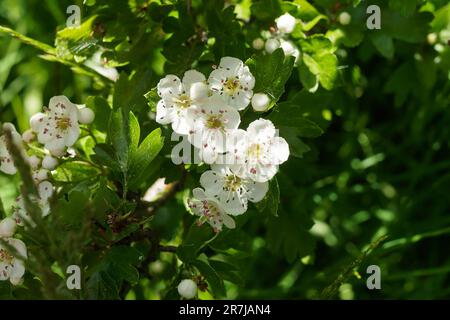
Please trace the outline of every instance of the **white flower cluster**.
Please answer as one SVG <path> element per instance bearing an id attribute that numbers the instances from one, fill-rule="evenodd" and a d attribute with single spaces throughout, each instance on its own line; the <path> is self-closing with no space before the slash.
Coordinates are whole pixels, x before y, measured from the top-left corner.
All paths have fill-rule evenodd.
<path id="1" fill-rule="evenodd" d="M 11 123 L 3 123 L 3 129 L 10 131 L 15 144 L 22 152 L 23 157 L 27 160 L 32 170 L 32 175 L 38 189 L 39 199 L 33 199 L 41 209 L 44 216 L 48 214 L 50 209 L 48 201 L 53 193 L 53 185 L 48 180 L 50 171 L 55 169 L 58 164 L 57 158 L 63 156 L 66 152 L 66 148 L 75 144 L 80 134 L 79 124 L 87 124 L 92 122 L 94 118 L 94 114 L 91 109 L 76 105 L 72 103 L 64 96 L 55 96 L 50 99 L 49 108 L 45 108 L 45 113 L 37 113 L 30 118 L 30 129 L 24 132 L 21 136 Z M 7 146 L 5 134 L 0 137 L 0 171 L 9 174 L 15 174 L 17 170 L 15 166 L 10 152 Z M 16 200 L 16 204 L 13 208 L 13 217 L 18 225 L 23 225 L 23 220 L 28 217 L 22 196 L 19 196 Z M 40 153 L 29 155 L 27 150 L 33 150 L 29 147 L 37 140 L 37 144 L 42 144 L 44 148 Z"/>
<path id="2" fill-rule="evenodd" d="M 264 48 L 266 52 L 271 53 L 277 49 L 281 47 L 283 51 L 286 56 L 295 56 L 295 62 L 297 62 L 301 53 L 298 48 L 289 38 L 289 34 L 293 32 L 298 20 L 287 12 L 276 19 L 275 22 L 277 27 L 269 32 L 265 32 L 266 42 L 261 38 L 255 39 L 252 44 L 254 49 L 258 50 L 262 50 Z"/>
<path id="3" fill-rule="evenodd" d="M 243 214 L 247 210 L 248 202 L 260 202 L 268 191 L 268 182 L 277 173 L 279 165 L 289 158 L 289 146 L 283 138 L 277 136 L 277 132 L 272 122 L 264 119 L 259 119 L 251 123 L 246 130 L 238 129 L 241 121 L 239 111 L 244 110 L 252 100 L 258 105 L 270 103 L 265 97 L 257 94 L 253 95 L 255 80 L 248 67 L 239 59 L 232 57 L 224 57 L 217 68 L 211 72 L 208 79 L 201 73 L 195 70 L 188 70 L 181 81 L 176 75 L 168 75 L 159 82 L 157 88 L 161 100 L 157 103 L 156 121 L 161 124 L 170 124 L 176 133 L 186 136 L 188 140 L 198 151 L 203 162 L 211 165 L 211 170 L 204 172 L 200 179 L 201 188 L 193 189 L 194 198 L 189 200 L 188 204 L 192 212 L 199 217 L 199 223 L 208 222 L 216 232 L 220 231 L 223 225 L 234 229 L 235 224 L 231 216 Z"/>
<path id="4" fill-rule="evenodd" d="M 16 228 L 16 222 L 11 218 L 5 218 L 0 223 L 0 238 L 10 246 L 17 250 L 16 254 L 21 255 L 18 257 L 11 253 L 5 245 L 0 244 L 0 281 L 9 280 L 13 285 L 17 285 L 22 282 L 22 278 L 25 272 L 25 267 L 23 259 L 27 259 L 27 250 L 25 245 L 20 239 L 13 238 Z"/>
<path id="5" fill-rule="evenodd" d="M 48 215 L 50 211 L 49 200 L 55 190 L 52 184 L 48 179 L 50 171 L 55 169 L 58 164 L 57 158 L 63 156 L 66 152 L 66 148 L 74 145 L 80 134 L 79 124 L 90 124 L 94 119 L 94 113 L 91 109 L 73 104 L 64 96 L 55 96 L 50 99 L 49 107 L 44 109 L 45 113 L 37 113 L 30 118 L 30 128 L 21 135 L 17 132 L 13 124 L 9 123 L 3 123 L 3 130 L 11 131 L 12 141 L 21 152 L 23 157 L 28 163 L 33 171 L 32 175 L 38 189 L 38 198 L 32 199 L 41 209 L 43 216 Z M 0 222 L 0 237 L 12 246 L 24 258 L 28 257 L 25 245 L 21 240 L 13 238 L 17 225 L 24 226 L 24 220 L 32 224 L 26 209 L 23 197 L 19 196 L 16 200 L 12 216 L 4 219 Z M 23 260 L 15 257 L 9 253 L 7 249 L 0 245 L 0 281 L 9 279 L 12 284 L 16 285 L 20 283 L 25 270 Z M 0 171 L 11 175 L 18 172 L 6 140 L 6 135 L 1 135 L 0 140 Z M 36 142 L 44 146 L 44 150 L 38 146 L 30 147 Z M 29 150 L 41 150 L 37 154 L 33 151 L 29 154 Z"/>

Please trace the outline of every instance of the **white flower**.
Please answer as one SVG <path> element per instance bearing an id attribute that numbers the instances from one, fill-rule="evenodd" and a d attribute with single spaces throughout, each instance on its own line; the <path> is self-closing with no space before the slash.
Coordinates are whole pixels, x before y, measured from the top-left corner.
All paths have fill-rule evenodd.
<path id="1" fill-rule="evenodd" d="M 12 156 L 7 146 L 6 136 L 3 134 L 0 138 L 0 171 L 10 175 L 15 174 L 17 170 L 14 164 Z M 18 133 L 13 125 L 9 123 L 3 123 L 3 130 L 9 130 L 11 133 L 13 143 L 20 148 L 22 143 L 22 136 Z M 26 157 L 25 151 L 21 149 L 23 152 L 23 156 Z"/>
<path id="2" fill-rule="evenodd" d="M 245 109 L 248 105 L 253 94 L 252 90 L 255 84 L 255 79 L 246 65 L 239 59 L 231 57 L 223 57 L 217 69 L 211 72 L 208 81 L 210 89 L 212 90 L 214 94 L 222 96 L 229 105 L 239 110 Z"/>
<path id="3" fill-rule="evenodd" d="M 165 182 L 165 178 L 158 178 L 147 190 L 142 198 L 144 201 L 151 202 L 157 201 L 159 199 L 163 196 L 170 186 L 172 184 L 166 184 Z"/>
<path id="4" fill-rule="evenodd" d="M 37 184 L 42 181 L 44 181 L 48 179 L 49 170 L 42 168 L 35 170 L 32 173 L 32 177 L 36 184 Z"/>
<path id="5" fill-rule="evenodd" d="M 195 70 L 189 70 L 185 72 L 182 82 L 176 75 L 168 75 L 159 81 L 157 86 L 158 94 L 162 99 L 157 103 L 156 121 L 161 124 L 172 124 L 172 128 L 176 133 L 183 134 L 188 134 L 189 129 L 188 129 L 186 121 L 186 113 L 189 108 L 200 104 L 204 99 L 208 97 L 208 90 L 205 82 L 206 78 L 203 74 Z"/>
<path id="6" fill-rule="evenodd" d="M 95 118 L 95 114 L 92 109 L 86 107 L 82 107 L 78 109 L 78 119 L 79 123 L 84 124 L 89 124 L 93 122 Z"/>
<path id="7" fill-rule="evenodd" d="M 22 134 L 22 138 L 24 142 L 29 143 L 30 143 L 35 139 L 35 135 L 32 129 L 28 129 Z"/>
<path id="8" fill-rule="evenodd" d="M 56 167 L 58 163 L 57 159 L 49 155 L 47 155 L 43 158 L 42 163 L 42 167 L 45 169 L 50 170 L 54 170 Z"/>
<path id="9" fill-rule="evenodd" d="M 4 281 L 9 279 L 12 285 L 16 285 L 20 284 L 25 271 L 24 261 L 20 258 L 27 259 L 27 250 L 25 244 L 21 240 L 13 238 L 6 238 L 5 241 L 11 246 L 16 249 L 17 252 L 20 257 L 16 257 L 8 251 L 6 247 L 0 244 L 0 280 Z"/>
<path id="10" fill-rule="evenodd" d="M 51 98 L 49 103 L 48 114 L 39 113 L 33 116 L 30 120 L 30 125 L 33 131 L 37 132 L 38 141 L 43 144 L 44 144 L 46 149 L 55 154 L 61 154 L 68 147 L 72 146 L 78 139 L 80 132 L 78 121 L 78 106 L 72 103 L 64 96 L 56 96 Z"/>
<path id="11" fill-rule="evenodd" d="M 189 130 L 189 134 L 188 138 L 189 142 L 199 149 L 203 160 L 208 164 L 212 163 L 217 159 L 218 153 L 222 153 L 227 151 L 227 138 L 230 133 L 240 125 L 240 116 L 237 110 L 227 105 L 220 97 L 212 96 L 206 100 L 202 106 L 198 106 L 191 108 L 187 111 L 187 121 Z"/>
<path id="12" fill-rule="evenodd" d="M 249 178 L 257 182 L 265 182 L 271 179 L 277 173 L 279 165 L 287 160 L 289 156 L 289 147 L 287 143 L 283 138 L 276 136 L 276 130 L 271 121 L 263 119 L 259 119 L 252 122 L 247 129 L 246 134 L 239 134 L 234 136 L 233 144 L 233 150 L 234 162 L 241 165 L 244 173 Z"/>
<path id="13" fill-rule="evenodd" d="M 267 94 L 261 93 L 256 93 L 252 98 L 251 103 L 254 110 L 257 111 L 261 112 L 266 111 L 268 106 L 269 106 L 270 100 L 270 99 Z"/>
<path id="14" fill-rule="evenodd" d="M 193 192 L 194 199 L 188 199 L 188 205 L 192 212 L 196 215 L 200 217 L 199 220 L 200 223 L 207 222 L 211 225 L 216 233 L 222 230 L 223 225 L 231 229 L 235 228 L 235 223 L 233 219 L 228 215 L 224 211 L 219 203 L 214 199 L 209 197 L 205 194 L 204 190 L 200 188 L 195 188 Z"/>
<path id="15" fill-rule="evenodd" d="M 47 216 L 50 212 L 50 208 L 49 199 L 53 194 L 53 185 L 48 181 L 43 181 L 38 185 L 38 189 L 39 199 L 31 200 L 39 206 L 42 212 L 42 216 Z M 12 217 L 19 226 L 24 226 L 23 220 L 27 220 L 31 224 L 33 224 L 30 218 L 25 206 L 25 202 L 21 194 L 20 196 L 16 198 L 16 204 L 13 208 L 13 213 Z"/>
<path id="16" fill-rule="evenodd" d="M 197 285 L 193 280 L 189 279 L 183 279 L 179 284 L 177 288 L 178 292 L 180 296 L 186 299 L 190 299 L 194 298 L 197 294 Z"/>
<path id="17" fill-rule="evenodd" d="M 276 19 L 275 20 L 278 30 L 283 33 L 292 33 L 294 29 L 296 24 L 296 20 L 293 16 L 288 13 L 286 13 Z"/>
<path id="18" fill-rule="evenodd" d="M 286 57 L 287 56 L 291 56 L 295 57 L 295 63 L 297 62 L 300 55 L 300 52 L 298 48 L 290 41 L 281 39 L 280 41 L 280 45 Z"/>
<path id="19" fill-rule="evenodd" d="M 204 172 L 200 179 L 200 183 L 205 190 L 205 192 L 208 197 L 215 198 L 221 205 L 227 214 L 234 215 L 240 215 L 247 211 L 248 201 L 255 202 L 261 201 L 264 197 L 268 190 L 268 182 L 256 182 L 242 175 L 239 171 L 239 166 L 212 165 L 211 170 Z"/>
<path id="20" fill-rule="evenodd" d="M 16 228 L 16 223 L 14 219 L 7 217 L 0 222 L 0 238 L 8 238 L 13 236 L 15 232 Z"/>
<path id="21" fill-rule="evenodd" d="M 340 13 L 338 17 L 338 19 L 339 23 L 343 25 L 347 25 L 351 23 L 352 16 L 351 18 L 351 16 L 348 12 L 344 11 L 345 12 Z"/>
<path id="22" fill-rule="evenodd" d="M 31 155 L 33 156 L 28 157 L 28 162 L 31 168 L 34 169 L 38 169 L 39 165 L 41 164 L 41 160 L 38 156 L 34 155 Z"/>
<path id="23" fill-rule="evenodd" d="M 116 68 L 106 66 L 105 59 L 102 59 L 102 55 L 103 51 L 99 50 L 89 59 L 85 61 L 85 65 L 94 70 L 100 74 L 111 80 L 115 82 L 119 77 L 119 74 Z"/>
<path id="24" fill-rule="evenodd" d="M 276 39 L 272 38 L 266 41 L 265 48 L 266 52 L 270 53 L 269 54 L 273 52 L 280 47 L 280 41 Z"/>
<path id="25" fill-rule="evenodd" d="M 258 38 L 254 39 L 252 43 L 252 47 L 256 50 L 260 50 L 264 48 L 265 44 L 264 40 L 261 38 Z"/>

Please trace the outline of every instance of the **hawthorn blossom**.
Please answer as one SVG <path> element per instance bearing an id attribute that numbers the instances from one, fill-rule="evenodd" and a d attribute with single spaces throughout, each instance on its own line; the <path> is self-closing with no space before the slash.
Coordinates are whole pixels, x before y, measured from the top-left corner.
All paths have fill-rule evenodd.
<path id="1" fill-rule="evenodd" d="M 206 222 L 210 224 L 213 228 L 216 233 L 221 231 L 223 225 L 231 229 L 235 228 L 235 222 L 230 216 L 226 214 L 217 200 L 214 199 L 207 196 L 204 190 L 200 188 L 195 188 L 193 191 L 194 198 L 188 200 L 188 205 L 191 211 L 196 215 L 200 217 L 199 222 L 200 224 Z"/>
<path id="2" fill-rule="evenodd" d="M 195 70 L 189 70 L 185 72 L 182 81 L 176 75 L 168 75 L 159 81 L 157 86 L 158 94 L 161 98 L 157 105 L 156 117 L 156 121 L 161 124 L 172 124 L 172 129 L 179 134 L 188 134 L 189 129 L 186 120 L 186 113 L 189 108 L 200 105 L 204 99 L 208 98 L 208 89 L 205 83 L 206 78 L 203 74 Z"/>
<path id="3" fill-rule="evenodd" d="M 246 177 L 239 173 L 239 166 L 213 165 L 212 164 L 211 169 L 203 173 L 200 179 L 200 183 L 205 190 L 206 195 L 209 197 L 215 198 L 222 206 L 227 214 L 234 215 L 240 215 L 247 211 L 248 201 L 255 202 L 261 201 L 264 197 L 268 190 L 268 182 L 256 182 Z"/>
<path id="4" fill-rule="evenodd" d="M 35 114 L 30 120 L 30 125 L 33 131 L 37 133 L 37 137 L 39 142 L 45 145 L 45 148 L 55 155 L 59 155 L 63 154 L 66 148 L 72 146 L 77 140 L 80 134 L 80 130 L 78 120 L 78 107 L 67 99 L 65 96 L 55 96 L 50 99 L 48 110 L 48 114 L 40 113 Z"/>
<path id="5" fill-rule="evenodd" d="M 246 108 L 250 102 L 253 92 L 253 88 L 255 84 L 255 79 L 247 66 L 239 59 L 232 57 L 223 57 L 217 69 L 212 71 L 208 79 L 209 86 L 213 93 L 224 98 L 227 103 L 238 110 L 242 110 Z"/>
<path id="6" fill-rule="evenodd" d="M 286 13 L 275 19 L 275 20 L 277 27 L 278 30 L 282 33 L 292 33 L 294 29 L 297 22 L 296 21 L 295 17 L 294 17 L 288 13 Z"/>
<path id="7" fill-rule="evenodd" d="M 233 143 L 233 151 L 232 156 L 235 163 L 242 166 L 240 170 L 249 178 L 257 182 L 264 182 L 268 181 L 274 177 L 278 170 L 278 166 L 287 160 L 289 156 L 289 147 L 286 141 L 281 137 L 276 136 L 276 129 L 271 121 L 263 119 L 259 119 L 252 122 L 247 129 L 247 131 L 239 130 L 239 134 L 235 134 L 233 139 L 229 140 Z"/>
<path id="8" fill-rule="evenodd" d="M 227 138 L 231 132 L 239 126 L 240 122 L 240 116 L 237 110 L 227 105 L 220 97 L 212 96 L 205 101 L 203 105 L 194 107 L 189 109 L 186 116 L 189 132 L 188 139 L 191 144 L 200 149 L 200 154 L 204 162 L 209 164 L 216 161 L 219 153 L 227 152 L 228 148 L 227 143 Z"/>
<path id="9" fill-rule="evenodd" d="M 18 257 L 14 256 L 4 245 L 0 244 L 0 280 L 2 281 L 10 279 L 11 284 L 16 285 L 20 284 L 23 276 L 25 272 L 25 266 L 22 258 L 25 259 L 27 258 L 27 250 L 25 244 L 21 240 L 13 238 L 6 238 L 5 241 L 17 251 Z"/>
<path id="10" fill-rule="evenodd" d="M 197 294 L 197 285 L 193 280 L 189 279 L 183 279 L 179 284 L 177 287 L 177 290 L 181 297 L 185 298 L 186 299 L 193 299 Z"/>
<path id="11" fill-rule="evenodd" d="M 48 181 L 42 181 L 38 186 L 38 191 L 39 199 L 32 199 L 32 201 L 36 203 L 41 210 L 43 217 L 47 216 L 50 212 L 50 208 L 49 199 L 53 194 L 53 185 Z M 16 198 L 16 204 L 13 208 L 13 213 L 12 217 L 19 226 L 24 226 L 24 220 L 32 224 L 29 214 L 26 209 L 25 202 L 21 194 L 20 196 Z"/>
<path id="12" fill-rule="evenodd" d="M 7 144 L 6 135 L 2 135 L 0 138 L 0 171 L 10 175 L 15 174 L 17 170 L 14 164 L 13 159 Z M 3 130 L 9 130 L 11 133 L 12 140 L 15 145 L 22 151 L 22 155 L 27 159 L 26 151 L 22 148 L 22 138 L 20 134 L 16 130 L 13 124 L 9 123 L 3 123 Z"/>

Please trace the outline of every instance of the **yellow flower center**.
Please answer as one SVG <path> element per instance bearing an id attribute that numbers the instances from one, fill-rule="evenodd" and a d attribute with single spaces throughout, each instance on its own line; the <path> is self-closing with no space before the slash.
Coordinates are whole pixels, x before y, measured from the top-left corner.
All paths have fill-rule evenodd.
<path id="1" fill-rule="evenodd" d="M 233 191 L 231 192 L 237 191 L 238 188 L 240 188 L 242 183 L 240 178 L 238 176 L 232 175 L 228 175 L 225 180 L 224 185 L 224 187 L 229 191 Z"/>
<path id="2" fill-rule="evenodd" d="M 64 117 L 65 118 L 61 118 L 57 119 L 56 124 L 58 129 L 63 130 L 63 131 L 68 129 L 71 125 L 71 123 L 70 118 Z"/>
<path id="3" fill-rule="evenodd" d="M 206 123 L 206 127 L 210 129 L 222 129 L 223 127 L 223 122 L 220 115 L 211 115 L 213 116 L 208 116 Z"/>
<path id="4" fill-rule="evenodd" d="M 0 261 L 10 264 L 14 258 L 11 254 L 4 249 L 0 249 Z"/>
<path id="5" fill-rule="evenodd" d="M 175 101 L 178 107 L 183 109 L 187 108 L 191 106 L 191 100 L 187 95 L 183 94 L 184 95 L 180 95 L 178 99 Z"/>
<path id="6" fill-rule="evenodd" d="M 231 95 L 232 95 L 240 88 L 240 84 L 239 80 L 231 78 L 229 78 L 225 81 L 224 86 L 224 88 L 227 93 Z"/>

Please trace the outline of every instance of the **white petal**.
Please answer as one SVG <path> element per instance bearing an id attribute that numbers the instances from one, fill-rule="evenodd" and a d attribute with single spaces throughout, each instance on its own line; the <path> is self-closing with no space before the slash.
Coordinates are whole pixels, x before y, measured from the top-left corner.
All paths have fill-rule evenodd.
<path id="1" fill-rule="evenodd" d="M 269 140 L 275 136 L 276 132 L 276 130 L 273 124 L 270 120 L 263 119 L 259 118 L 261 119 L 256 120 L 251 123 L 250 124 L 247 129 L 248 134 L 251 141 L 257 141 L 262 143 L 269 142 Z"/>
<path id="2" fill-rule="evenodd" d="M 19 255 L 23 258 L 27 258 L 27 250 L 25 245 L 24 242 L 18 239 L 12 238 L 11 237 L 8 241 L 9 244 L 15 248 Z"/>
<path id="3" fill-rule="evenodd" d="M 16 228 L 16 223 L 14 219 L 7 217 L 0 222 L 0 238 L 8 238 L 13 236 L 15 232 Z"/>
<path id="4" fill-rule="evenodd" d="M 224 181 L 223 180 L 223 176 L 220 176 L 217 172 L 210 170 L 208 170 L 201 175 L 200 179 L 200 183 L 203 188 L 204 188 L 205 192 L 209 197 L 213 197 L 219 194 L 222 190 Z"/>
<path id="5" fill-rule="evenodd" d="M 247 166 L 246 175 L 252 180 L 258 182 L 266 182 L 272 179 L 276 174 L 278 170 L 278 166 L 276 165 L 261 165 L 263 164 L 255 163 L 257 164 L 252 164 Z"/>
<path id="6" fill-rule="evenodd" d="M 220 199 L 220 203 L 223 208 L 227 214 L 234 215 L 239 215 L 245 213 L 247 210 L 247 199 L 246 197 L 242 197 L 237 193 L 239 192 L 231 192 L 223 191 L 221 194 Z"/>
<path id="7" fill-rule="evenodd" d="M 55 150 L 59 150 L 65 147 L 64 139 L 63 138 L 57 139 L 59 138 L 54 138 L 45 143 L 45 148 L 49 150 L 50 151 Z"/>
<path id="8" fill-rule="evenodd" d="M 9 278 L 12 271 L 12 266 L 8 263 L 4 262 L 0 262 L 0 280 L 3 281 L 8 279 Z"/>
<path id="9" fill-rule="evenodd" d="M 53 194 L 53 185 L 48 181 L 44 181 L 40 183 L 38 187 L 38 191 L 39 195 L 42 200 L 46 200 L 52 196 Z"/>
<path id="10" fill-rule="evenodd" d="M 204 147 L 199 150 L 199 155 L 202 161 L 206 163 L 207 164 L 211 164 L 215 162 L 218 156 L 217 150 L 216 152 L 211 145 L 212 144 L 208 144 L 208 147 Z"/>
<path id="11" fill-rule="evenodd" d="M 193 188 L 193 195 L 195 199 L 201 200 L 205 200 L 207 198 L 205 193 L 203 189 L 199 188 L 195 188 L 194 190 Z"/>
<path id="12" fill-rule="evenodd" d="M 68 130 L 64 138 L 64 145 L 68 147 L 69 147 L 75 144 L 79 137 L 80 133 L 80 131 L 78 123 L 73 123 L 71 127 Z"/>
<path id="13" fill-rule="evenodd" d="M 207 81 L 204 75 L 196 70 L 189 70 L 187 71 L 186 71 L 183 77 L 182 82 L 186 91 L 186 92 L 190 92 L 191 89 L 191 85 L 194 83 Z"/>
<path id="14" fill-rule="evenodd" d="M 270 146 L 270 157 L 272 161 L 270 161 L 274 164 L 280 164 L 284 162 L 288 159 L 290 153 L 289 148 L 289 146 L 285 139 L 281 137 L 275 137 L 271 139 Z"/>
<path id="15" fill-rule="evenodd" d="M 158 93 L 160 97 L 164 97 L 167 96 L 180 94 L 182 91 L 181 82 L 179 78 L 177 76 L 173 75 L 167 75 L 167 76 L 160 80 L 157 86 Z"/>
<path id="16" fill-rule="evenodd" d="M 44 120 L 46 117 L 46 115 L 42 113 L 37 113 L 31 117 L 30 120 L 30 125 L 31 129 L 35 132 L 38 132 L 40 129 L 45 120 Z"/>
<path id="17" fill-rule="evenodd" d="M 258 202 L 262 200 L 266 194 L 269 188 L 269 183 L 267 182 L 259 183 L 261 182 L 251 182 L 246 186 L 248 187 L 248 191 L 247 195 L 248 199 L 252 202 Z"/>
<path id="18" fill-rule="evenodd" d="M 65 96 L 61 95 L 59 96 L 55 96 L 51 98 L 50 99 L 49 104 L 49 108 L 52 113 L 59 113 L 60 117 L 62 112 L 63 115 L 69 115 L 75 110 L 76 113 L 77 109 L 76 105 L 69 101 L 69 99 Z M 74 119 L 77 120 L 77 118 Z"/>
<path id="19" fill-rule="evenodd" d="M 223 223 L 226 227 L 230 229 L 234 229 L 236 226 L 235 222 L 232 217 L 228 216 L 227 214 L 224 214 L 222 215 Z"/>
<path id="20" fill-rule="evenodd" d="M 10 275 L 10 280 L 13 285 L 17 285 L 21 280 L 25 272 L 25 267 L 24 262 L 18 259 L 15 259 L 13 264 L 12 267 L 12 271 Z"/>
<path id="21" fill-rule="evenodd" d="M 187 110 L 180 110 L 178 116 L 179 117 L 175 117 L 173 122 L 172 123 L 172 130 L 181 135 L 185 135 L 189 133 L 191 127 L 186 117 Z"/>
<path id="22" fill-rule="evenodd" d="M 172 122 L 174 118 L 175 112 L 173 107 L 168 106 L 165 100 L 161 99 L 158 103 L 157 105 L 156 118 L 156 122 L 157 122 L 164 125 Z"/>
<path id="23" fill-rule="evenodd" d="M 236 74 L 238 73 L 243 66 L 243 62 L 240 59 L 232 57 L 223 57 L 220 62 L 220 63 L 219 67 L 231 72 L 231 73 Z"/>
<path id="24" fill-rule="evenodd" d="M 194 101 L 199 102 L 204 99 L 208 98 L 209 91 L 208 86 L 203 82 L 196 82 L 196 83 L 191 84 L 189 94 L 190 92 L 190 98 Z"/>

